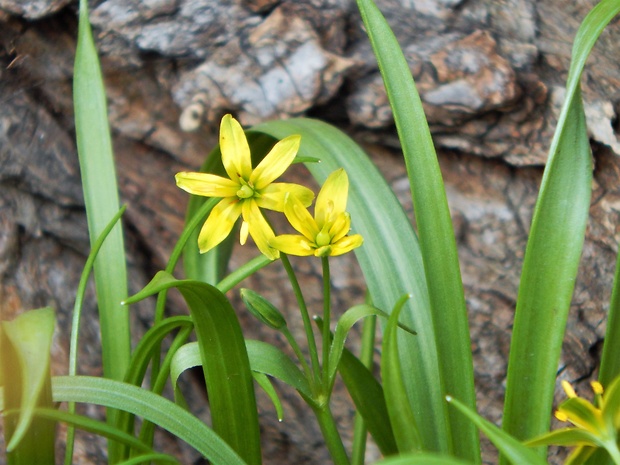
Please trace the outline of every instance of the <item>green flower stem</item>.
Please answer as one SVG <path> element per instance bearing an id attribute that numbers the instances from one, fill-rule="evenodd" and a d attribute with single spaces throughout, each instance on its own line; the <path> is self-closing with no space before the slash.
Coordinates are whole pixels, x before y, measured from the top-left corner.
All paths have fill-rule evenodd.
<path id="1" fill-rule="evenodd" d="M 330 323 L 331 315 L 331 288 L 329 260 L 327 255 L 322 257 L 321 256 L 323 276 L 323 319 L 322 342 L 322 356 L 323 360 L 322 371 L 322 379 L 325 388 L 328 388 L 329 378 L 329 355 L 331 343 Z M 331 392 L 326 393 L 328 400 L 331 395 Z"/>
<path id="2" fill-rule="evenodd" d="M 352 451 L 352 465 L 364 465 L 366 447 L 367 429 L 363 418 L 359 412 L 356 412 L 354 420 L 354 433 Z M 362 344 L 360 360 L 367 368 L 371 368 L 373 360 L 376 328 L 376 316 L 370 316 L 364 320 L 362 334 Z"/>
<path id="3" fill-rule="evenodd" d="M 313 408 L 328 449 L 331 455 L 335 465 L 350 465 L 350 462 L 338 431 L 328 402 L 324 402 L 320 406 Z"/>
<path id="4" fill-rule="evenodd" d="M 310 385 L 316 385 L 320 379 L 319 376 L 320 366 L 318 357 L 316 341 L 314 335 L 310 318 L 306 304 L 298 281 L 287 255 L 281 252 L 280 257 L 289 279 L 293 288 L 294 293 L 296 297 L 305 329 L 314 377 L 314 382 Z"/>
<path id="5" fill-rule="evenodd" d="M 294 352 L 303 368 L 306 377 L 309 381 L 313 379 L 312 371 L 305 358 L 297 342 L 294 338 L 289 329 L 286 326 L 280 330 L 289 343 Z"/>

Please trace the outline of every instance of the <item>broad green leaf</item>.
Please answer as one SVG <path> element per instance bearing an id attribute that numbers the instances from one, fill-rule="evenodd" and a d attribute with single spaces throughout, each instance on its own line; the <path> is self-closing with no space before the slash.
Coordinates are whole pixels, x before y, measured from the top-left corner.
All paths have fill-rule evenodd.
<path id="1" fill-rule="evenodd" d="M 371 305 L 365 304 L 360 304 L 348 309 L 339 319 L 334 332 L 334 336 L 329 355 L 329 373 L 328 375 L 329 385 L 332 386 L 334 381 L 346 339 L 349 332 L 355 323 L 361 319 L 370 316 L 379 316 L 388 319 L 389 314 Z M 404 328 L 414 336 L 417 332 Z"/>
<path id="2" fill-rule="evenodd" d="M 547 462 L 534 451 L 521 443 L 515 438 L 510 435 L 479 415 L 469 407 L 450 396 L 445 399 L 470 421 L 481 430 L 498 449 L 504 458 L 508 460 L 514 465 L 547 465 Z"/>
<path id="3" fill-rule="evenodd" d="M 405 296 L 396 305 L 390 316 L 385 328 L 382 348 L 381 373 L 386 403 L 399 452 L 403 453 L 421 451 L 422 447 L 417 422 L 409 402 L 403 381 L 399 355 L 398 340 L 396 336 L 398 318 L 405 302 L 411 296 Z"/>
<path id="4" fill-rule="evenodd" d="M 374 465 L 471 465 L 471 462 L 467 462 L 448 456 L 436 454 L 420 453 L 411 453 L 393 457 L 387 458 L 374 463 Z"/>
<path id="5" fill-rule="evenodd" d="M 7 381 L 4 387 L 4 409 L 9 410 L 18 410 L 18 414 L 5 417 L 4 426 L 4 433 L 7 443 L 7 464 L 26 465 L 30 463 L 53 464 L 54 456 L 55 431 L 53 422 L 34 418 L 35 407 L 52 407 L 50 387 L 50 351 L 56 321 L 53 309 L 44 308 L 25 312 L 11 321 L 5 321 L 1 323 L 2 338 L 0 351 L 2 355 L 2 370 Z"/>
<path id="6" fill-rule="evenodd" d="M 300 369 L 279 349 L 265 342 L 253 340 L 245 340 L 250 366 L 252 371 L 265 374 L 280 380 L 297 390 L 307 397 L 311 397 L 311 392 L 307 381 Z M 202 364 L 197 343 L 187 343 L 175 355 L 171 371 L 171 379 L 174 386 L 178 378 L 182 372 L 190 368 L 198 366 Z"/>
<path id="7" fill-rule="evenodd" d="M 604 27 L 620 10 L 620 3 L 616 0 L 604 1 L 595 7 L 582 23 L 575 40 L 565 99 L 551 146 L 534 214 L 525 256 L 517 302 L 508 368 L 503 427 L 509 434 L 520 439 L 528 439 L 546 432 L 549 427 L 556 375 L 566 322 L 583 244 L 591 197 L 592 161 L 580 88 L 580 80 L 587 56 Z M 538 452 L 542 458 L 546 455 L 543 447 Z"/>
<path id="8" fill-rule="evenodd" d="M 468 321 L 455 238 L 441 172 L 423 107 L 407 62 L 397 40 L 385 19 L 372 0 L 357 0 L 358 7 L 377 60 L 392 110 L 408 173 L 430 305 L 432 326 L 436 339 L 436 350 L 438 354 L 438 371 L 432 381 L 445 393 L 449 392 L 461 399 L 471 408 L 475 408 L 475 397 L 473 367 Z M 440 451 L 449 450 L 456 456 L 476 462 L 481 462 L 478 436 L 473 426 L 454 412 L 448 411 L 448 428 L 439 432 L 439 444 L 429 442 L 423 425 L 420 425 L 424 448 Z M 435 416 L 439 417 L 446 414 L 440 410 L 435 410 Z"/>
<path id="9" fill-rule="evenodd" d="M 78 39 L 75 62 L 73 86 L 76 136 L 90 239 L 92 246 L 119 209 L 119 198 L 110 132 L 107 116 L 107 106 L 104 83 L 88 17 L 88 4 L 86 0 L 80 0 Z M 121 224 L 117 224 L 108 236 L 95 262 L 95 277 L 101 332 L 104 376 L 119 380 L 125 375 L 130 355 L 130 334 L 128 314 L 119 304 L 127 295 L 127 283 L 125 255 Z"/>
<path id="10" fill-rule="evenodd" d="M 167 399 L 144 389 L 121 382 L 102 378 L 82 376 L 62 377 L 52 378 L 52 391 L 54 401 L 61 402 L 68 401 L 94 404 L 126 411 L 150 421 L 158 425 L 193 447 L 214 465 L 245 465 L 246 463 L 224 440 L 197 418 Z"/>
<path id="11" fill-rule="evenodd" d="M 209 399 L 213 429 L 220 436 L 251 465 L 261 464 L 260 440 L 257 409 L 250 366 L 241 329 L 233 308 L 223 294 L 217 289 L 209 284 L 192 280 L 177 280 L 166 272 L 159 272 L 142 291 L 128 299 L 125 303 L 131 303 L 170 288 L 175 288 L 179 290 L 188 304 L 197 336 Z"/>
<path id="12" fill-rule="evenodd" d="M 309 170 L 319 183 L 323 183 L 330 173 L 342 167 L 347 171 L 350 183 L 347 209 L 351 215 L 353 232 L 363 235 L 365 243 L 355 251 L 375 306 L 386 311 L 391 310 L 395 302 L 406 292 L 415 296 L 407 303 L 401 317 L 402 323 L 419 332 L 418 336 L 412 337 L 403 332 L 399 336 L 400 355 L 408 396 L 419 425 L 425 448 L 439 450 L 447 434 L 446 411 L 440 385 L 437 381 L 438 365 L 435 336 L 430 329 L 432 325 L 422 261 L 416 237 L 410 222 L 397 199 L 385 180 L 360 147 L 344 133 L 331 125 L 313 119 L 292 119 L 284 121 L 273 121 L 256 126 L 252 130 L 266 133 L 277 139 L 283 138 L 291 134 L 300 134 L 302 138 L 299 154 L 320 157 L 321 163 L 308 165 Z"/>

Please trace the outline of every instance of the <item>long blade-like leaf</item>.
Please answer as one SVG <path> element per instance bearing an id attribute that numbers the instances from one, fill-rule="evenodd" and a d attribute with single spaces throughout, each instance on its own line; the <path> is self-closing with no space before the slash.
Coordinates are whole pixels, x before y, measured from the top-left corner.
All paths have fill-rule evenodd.
<path id="1" fill-rule="evenodd" d="M 48 420 L 33 418 L 36 406 L 52 407 L 50 384 L 50 352 L 56 319 L 52 308 L 44 308 L 25 312 L 12 321 L 2 322 L 2 345 L 0 349 L 2 353 L 2 370 L 6 380 L 4 394 L 4 408 L 8 410 L 19 409 L 19 414 L 5 418 L 5 431 L 9 464 L 54 463 L 54 443 L 55 437 L 54 424 Z"/>
<path id="2" fill-rule="evenodd" d="M 119 209 L 119 198 L 110 132 L 107 116 L 107 105 L 102 75 L 93 39 L 88 16 L 88 4 L 86 0 L 80 0 L 78 41 L 76 53 L 74 80 L 74 101 L 77 144 L 90 238 L 92 246 Z M 119 304 L 127 295 L 126 263 L 122 230 L 120 222 L 109 234 L 95 262 L 95 278 L 101 330 L 104 376 L 119 380 L 123 378 L 129 362 L 130 352 L 130 335 L 128 314 Z"/>
<path id="3" fill-rule="evenodd" d="M 59 402 L 68 401 L 100 405 L 126 411 L 146 419 L 160 426 L 187 443 L 198 451 L 214 465 L 242 465 L 246 464 L 228 444 L 195 416 L 163 397 L 141 388 L 124 383 L 103 378 L 80 376 L 62 376 L 52 378 L 52 392 L 54 401 Z"/>
<path id="4" fill-rule="evenodd" d="M 173 287 L 179 290 L 189 306 L 199 345 L 211 410 L 213 429 L 223 438 L 251 465 L 259 465 L 261 461 L 260 443 L 258 417 L 252 377 L 244 339 L 234 310 L 224 295 L 216 288 L 206 283 L 190 280 L 178 281 L 166 272 L 159 272 L 141 292 L 128 299 L 125 303 L 131 303 Z"/>
<path id="5" fill-rule="evenodd" d="M 464 294 L 459 265 L 455 237 L 440 169 L 421 101 L 407 62 L 390 27 L 372 0 L 357 0 L 358 6 L 378 63 L 393 113 L 409 177 L 421 251 L 428 290 L 439 363 L 439 372 L 433 382 L 439 382 L 444 392 L 449 392 L 463 400 L 470 407 L 475 408 L 475 397 L 472 353 Z M 432 449 L 444 450 L 446 446 L 458 457 L 480 462 L 478 434 L 473 426 L 453 411 L 448 411 L 450 436 L 444 434 L 439 439 L 442 443 Z"/>
<path id="6" fill-rule="evenodd" d="M 592 161 L 580 89 L 580 79 L 588 54 L 604 27 L 620 10 L 620 2 L 603 0 L 584 20 L 575 40 L 564 105 L 558 121 L 534 214 L 524 261 L 515 317 L 508 370 L 503 426 L 507 432 L 519 439 L 528 439 L 544 433 L 549 427 L 556 374 L 567 317 L 582 249 L 591 196 Z M 545 457 L 545 448 L 539 448 L 539 455 Z"/>
<path id="7" fill-rule="evenodd" d="M 365 237 L 364 245 L 355 251 L 375 306 L 387 312 L 403 294 L 409 293 L 414 296 L 407 304 L 401 315 L 401 322 L 419 332 L 417 337 L 399 334 L 400 357 L 410 402 L 415 414 L 425 448 L 435 450 L 442 450 L 448 448 L 443 441 L 447 435 L 446 411 L 440 384 L 437 380 L 439 370 L 435 336 L 432 330 L 421 330 L 433 327 L 429 308 L 425 277 L 418 242 L 410 222 L 397 199 L 385 180 L 360 147 L 343 132 L 325 122 L 309 119 L 293 119 L 285 121 L 273 121 L 254 127 L 253 131 L 263 132 L 280 139 L 292 134 L 301 134 L 302 140 L 299 155 L 319 157 L 322 162 L 307 165 L 312 174 L 322 184 L 331 172 L 342 167 L 347 171 L 350 180 L 348 210 L 351 214 L 353 230 Z"/>

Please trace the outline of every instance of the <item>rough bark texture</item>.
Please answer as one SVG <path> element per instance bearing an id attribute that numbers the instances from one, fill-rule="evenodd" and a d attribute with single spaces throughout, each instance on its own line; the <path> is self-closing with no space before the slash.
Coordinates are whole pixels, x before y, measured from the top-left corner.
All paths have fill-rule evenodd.
<path id="1" fill-rule="evenodd" d="M 224 113 L 233 112 L 246 126 L 268 119 L 308 114 L 337 124 L 365 144 L 407 208 L 412 208 L 386 95 L 352 0 L 99 0 L 91 3 L 91 15 L 106 77 L 122 200 L 130 206 L 125 217 L 132 291 L 140 288 L 165 262 L 182 225 L 187 196 L 173 185 L 174 172 L 198 167 L 215 142 L 217 122 Z M 573 35 L 594 0 L 378 0 L 378 4 L 393 27 L 410 62 L 438 148 L 456 228 L 471 324 L 480 412 L 494 421 L 500 421 L 502 388 L 521 263 L 537 189 L 561 102 Z M 65 0 L 0 0 L 0 308 L 4 320 L 26 309 L 50 305 L 58 310 L 59 327 L 54 352 L 54 373 L 66 373 L 69 323 L 76 285 L 89 247 L 72 122 L 71 79 L 76 32 L 76 2 Z M 604 331 L 619 231 L 620 171 L 617 111 L 620 107 L 620 27 L 617 22 L 604 33 L 589 62 L 583 84 L 596 167 L 590 222 L 559 375 L 574 382 L 593 376 Z M 261 413 L 265 431 L 265 455 L 269 463 L 326 463 L 317 426 L 296 397 L 282 389 L 287 401 L 287 422 L 280 426 L 267 403 Z M 334 261 L 337 308 L 343 309 L 362 300 L 364 286 L 351 256 Z M 295 331 L 301 331 L 292 297 L 271 284 L 286 281 L 281 269 L 274 265 L 245 284 L 261 291 L 287 313 Z M 98 374 L 97 319 L 85 318 L 81 373 Z M 312 308 L 320 309 L 319 269 L 305 261 L 297 261 Z M 80 441 L 79 463 L 101 462 L 102 441 Z M 239 311 L 248 335 L 274 340 L 274 336 Z M 144 327 L 151 318 L 149 305 L 131 309 L 135 327 Z M 337 397 L 336 413 L 345 425 L 351 422 L 351 410 L 346 400 Z M 254 253 L 246 247 L 233 258 L 233 264 Z M 85 314 L 96 314 L 92 289 Z M 183 449 L 183 461 L 190 464 L 198 457 Z M 172 301 L 171 312 L 184 312 L 177 299 Z M 493 452 L 485 452 L 486 461 L 493 464 Z"/>

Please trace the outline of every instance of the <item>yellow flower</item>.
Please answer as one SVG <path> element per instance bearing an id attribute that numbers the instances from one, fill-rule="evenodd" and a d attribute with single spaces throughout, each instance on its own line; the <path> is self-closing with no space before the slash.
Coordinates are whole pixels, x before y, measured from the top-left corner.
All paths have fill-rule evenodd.
<path id="1" fill-rule="evenodd" d="M 281 235 L 274 238 L 269 242 L 271 246 L 287 254 L 303 256 L 314 255 L 318 257 L 340 255 L 346 253 L 359 246 L 364 242 L 360 234 L 347 235 L 350 229 L 350 215 L 345 211 L 348 194 L 348 178 L 346 173 L 342 168 L 330 174 L 317 196 L 314 219 L 310 214 L 305 206 L 295 196 L 287 195 L 285 199 L 284 212 L 291 225 L 302 235 Z"/>
<path id="2" fill-rule="evenodd" d="M 594 404 L 578 397 L 571 385 L 566 381 L 561 382 L 568 399 L 561 403 L 554 415 L 561 421 L 573 423 L 574 427 L 556 430 L 529 441 L 525 444 L 529 446 L 551 445 L 576 446 L 575 450 L 568 459 L 566 463 L 572 465 L 582 464 L 599 448 L 604 448 L 615 463 L 620 465 L 620 451 L 618 446 L 620 426 L 620 377 L 617 377 L 609 386 L 604 394 L 602 384 L 595 381 L 590 384 L 595 395 Z"/>
<path id="3" fill-rule="evenodd" d="M 192 194 L 209 197 L 222 197 L 221 201 L 214 207 L 199 233 L 198 244 L 201 253 L 205 253 L 223 241 L 230 233 L 237 219 L 242 216 L 243 220 L 240 236 L 241 245 L 246 242 L 248 234 L 252 236 L 260 251 L 271 259 L 279 258 L 279 251 L 270 247 L 269 242 L 275 235 L 259 209 L 263 208 L 283 212 L 285 195 L 297 199 L 301 204 L 309 206 L 314 196 L 312 191 L 300 185 L 288 183 L 273 183 L 292 163 L 298 151 L 301 137 L 297 135 L 290 136 L 278 142 L 256 167 L 252 169 L 250 149 L 244 131 L 238 122 L 230 114 L 222 118 L 220 129 L 220 146 L 223 164 L 228 178 L 207 173 L 189 172 L 179 172 L 175 177 L 178 187 Z"/>

